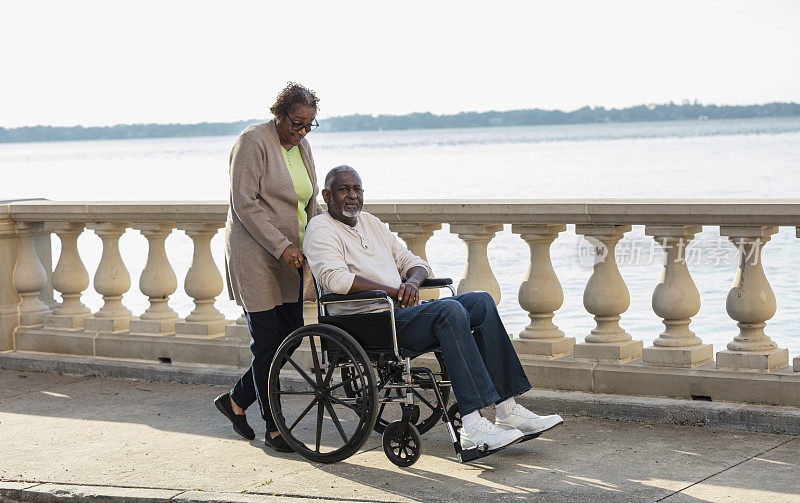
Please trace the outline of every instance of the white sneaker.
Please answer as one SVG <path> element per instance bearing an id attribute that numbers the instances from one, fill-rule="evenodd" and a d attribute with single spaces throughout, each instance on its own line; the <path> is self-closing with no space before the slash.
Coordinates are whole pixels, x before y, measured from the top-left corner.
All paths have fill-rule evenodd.
<path id="1" fill-rule="evenodd" d="M 486 444 L 489 450 L 499 449 L 515 442 L 524 436 L 522 432 L 513 428 L 501 428 L 491 423 L 488 419 L 481 417 L 475 428 L 469 432 L 465 432 L 463 428 L 460 431 L 460 441 L 462 449 L 472 449 Z"/>
<path id="2" fill-rule="evenodd" d="M 516 429 L 527 435 L 543 432 L 563 423 L 563 418 L 559 415 L 540 416 L 530 411 L 517 403 L 507 418 L 502 420 L 496 419 L 495 424 L 499 427 L 508 430 Z"/>

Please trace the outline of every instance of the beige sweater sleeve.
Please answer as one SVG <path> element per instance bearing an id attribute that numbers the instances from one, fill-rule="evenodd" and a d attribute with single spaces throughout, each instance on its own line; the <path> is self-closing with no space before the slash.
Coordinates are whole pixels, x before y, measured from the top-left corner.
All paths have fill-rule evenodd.
<path id="1" fill-rule="evenodd" d="M 273 225 L 265 211 L 258 202 L 259 183 L 264 170 L 263 164 L 265 155 L 260 143 L 250 135 L 245 134 L 240 136 L 232 150 L 230 160 L 231 208 L 251 236 L 276 259 L 280 259 L 281 255 L 292 243 Z"/>
<path id="2" fill-rule="evenodd" d="M 305 253 L 313 275 L 322 286 L 325 292 L 341 294 L 347 294 L 352 286 L 356 275 L 350 271 L 344 255 L 344 247 L 340 240 L 340 238 L 332 227 L 323 223 L 325 221 L 323 217 L 318 217 L 309 222 L 303 244 Z"/>

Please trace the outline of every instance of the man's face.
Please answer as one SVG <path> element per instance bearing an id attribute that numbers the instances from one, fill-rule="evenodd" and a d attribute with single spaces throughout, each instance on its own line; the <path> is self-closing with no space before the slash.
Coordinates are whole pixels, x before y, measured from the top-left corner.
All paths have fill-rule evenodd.
<path id="1" fill-rule="evenodd" d="M 328 213 L 334 218 L 342 222 L 352 226 L 356 225 L 358 215 L 363 207 L 363 190 L 360 177 L 357 173 L 344 171 L 338 174 L 332 183 L 330 191 L 323 189 L 323 197 L 328 207 Z"/>

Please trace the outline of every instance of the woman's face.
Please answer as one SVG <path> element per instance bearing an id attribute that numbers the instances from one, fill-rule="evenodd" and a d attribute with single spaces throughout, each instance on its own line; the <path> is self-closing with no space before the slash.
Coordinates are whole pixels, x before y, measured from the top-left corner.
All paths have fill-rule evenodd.
<path id="1" fill-rule="evenodd" d="M 305 126 L 310 124 L 314 121 L 316 114 L 316 110 L 306 105 L 298 104 L 291 108 L 288 113 L 284 113 L 282 117 L 276 117 L 276 127 L 281 144 L 290 144 L 296 147 L 307 133 Z"/>

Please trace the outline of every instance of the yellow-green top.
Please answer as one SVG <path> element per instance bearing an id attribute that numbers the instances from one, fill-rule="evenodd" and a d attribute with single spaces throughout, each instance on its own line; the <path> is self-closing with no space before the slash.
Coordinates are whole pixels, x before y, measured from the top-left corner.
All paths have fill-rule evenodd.
<path id="1" fill-rule="evenodd" d="M 308 218 L 305 209 L 311 197 L 313 189 L 306 167 L 301 157 L 299 147 L 293 147 L 288 151 L 281 146 L 281 150 L 295 189 L 298 201 L 298 213 L 299 235 L 301 250 Z"/>

